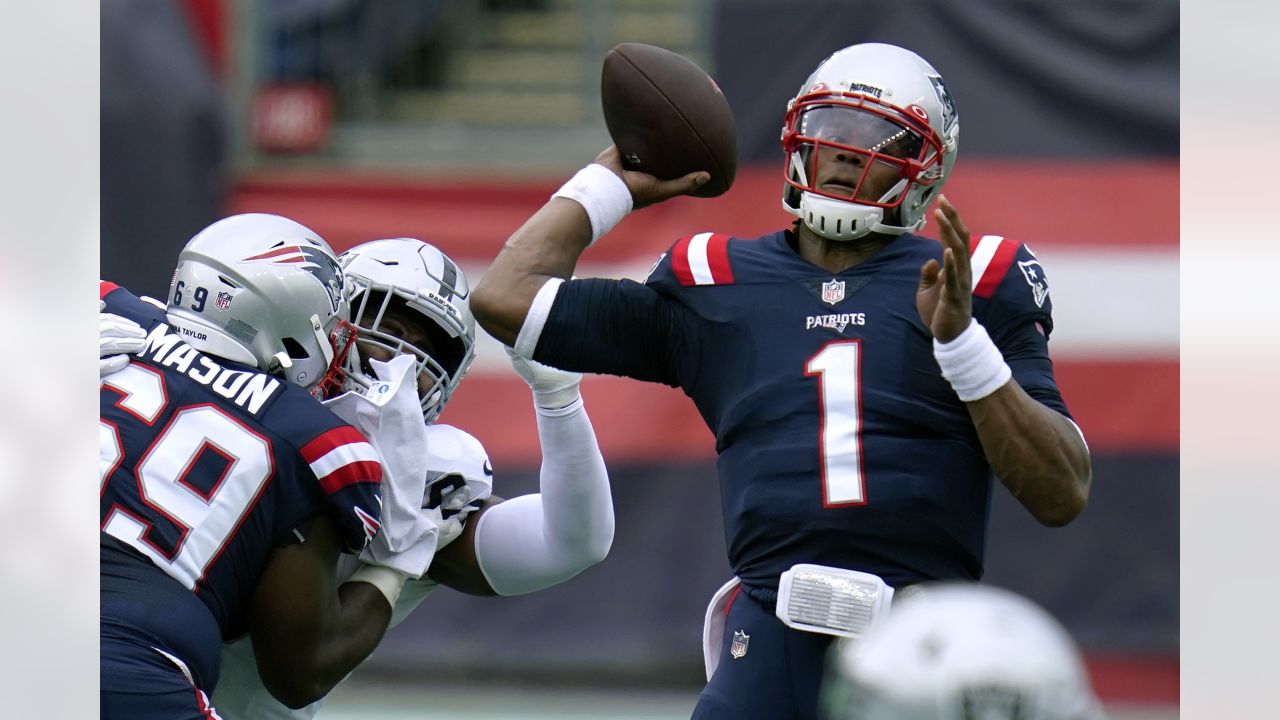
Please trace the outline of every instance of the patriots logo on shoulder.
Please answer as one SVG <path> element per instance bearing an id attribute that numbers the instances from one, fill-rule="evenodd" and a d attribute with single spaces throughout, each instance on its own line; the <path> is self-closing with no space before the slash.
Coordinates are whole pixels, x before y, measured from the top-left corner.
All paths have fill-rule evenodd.
<path id="1" fill-rule="evenodd" d="M 366 545 L 370 542 L 380 529 L 380 522 L 362 508 L 358 506 L 352 505 L 354 513 L 360 521 L 365 535 L 365 541 Z M 380 504 L 382 499 L 378 498 Z"/>
<path id="2" fill-rule="evenodd" d="M 741 630 L 735 630 L 730 648 L 730 654 L 734 660 L 743 658 L 747 652 L 749 644 L 750 636 Z"/>
<path id="3" fill-rule="evenodd" d="M 1038 307 L 1042 307 L 1049 293 L 1049 289 L 1040 263 L 1034 259 L 1030 261 L 1019 261 L 1017 264 L 1029 286 L 1032 288 L 1033 298 Z"/>

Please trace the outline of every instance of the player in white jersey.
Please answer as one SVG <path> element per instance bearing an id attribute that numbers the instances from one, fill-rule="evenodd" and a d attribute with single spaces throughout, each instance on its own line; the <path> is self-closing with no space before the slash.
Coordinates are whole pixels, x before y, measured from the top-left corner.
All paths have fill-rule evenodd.
<path id="1" fill-rule="evenodd" d="M 325 402 L 334 412 L 362 430 L 377 449 L 386 473 L 426 473 L 427 489 L 424 498 L 384 498 L 383 514 L 414 513 L 420 521 L 387 524 L 406 531 L 398 538 L 378 536 L 365 554 L 411 575 L 394 607 L 391 626 L 398 624 L 440 584 L 476 595 L 514 595 L 532 592 L 565 581 L 604 558 L 612 542 L 614 521 L 607 474 L 578 390 L 580 376 L 513 357 L 513 366 L 532 388 L 543 456 L 539 493 L 506 500 L 491 496 L 493 471 L 481 442 L 458 428 L 434 422 L 474 358 L 474 325 L 468 305 L 469 286 L 459 268 L 435 247 L 416 239 L 402 238 L 363 243 L 339 258 L 355 291 L 350 301 L 362 339 L 348 361 L 348 392 Z M 222 677 L 213 698 L 224 718 L 313 718 L 324 701 L 293 711 L 275 701 L 261 684 L 248 638 L 224 645 Z M 128 334 L 106 315 L 102 323 L 104 372 L 109 368 L 114 337 Z M 359 564 L 354 556 L 344 556 L 338 576 L 344 577 Z"/>

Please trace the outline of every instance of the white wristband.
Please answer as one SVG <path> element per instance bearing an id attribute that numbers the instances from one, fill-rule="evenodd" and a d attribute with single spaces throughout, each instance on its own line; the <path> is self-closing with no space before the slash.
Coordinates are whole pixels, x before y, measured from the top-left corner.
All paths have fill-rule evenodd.
<path id="1" fill-rule="evenodd" d="M 344 582 L 364 582 L 372 585 L 380 591 L 388 601 L 391 607 L 394 608 L 408 576 L 404 573 L 389 567 L 364 563 Z"/>
<path id="2" fill-rule="evenodd" d="M 552 196 L 570 199 L 578 202 L 585 210 L 591 223 L 592 235 L 589 246 L 610 230 L 632 210 L 632 197 L 629 189 L 619 176 L 604 166 L 593 162 L 581 169 Z"/>
<path id="3" fill-rule="evenodd" d="M 969 327 L 958 336 L 947 343 L 940 342 L 935 338 L 933 344 L 935 357 L 944 377 L 949 381 L 961 401 L 970 402 L 986 397 L 1004 385 L 1012 376 L 1010 368 L 982 325 L 972 318 Z"/>

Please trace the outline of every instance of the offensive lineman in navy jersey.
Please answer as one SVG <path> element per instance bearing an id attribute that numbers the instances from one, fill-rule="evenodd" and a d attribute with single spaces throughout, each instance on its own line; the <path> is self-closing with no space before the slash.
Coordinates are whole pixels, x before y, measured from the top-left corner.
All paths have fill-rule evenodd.
<path id="1" fill-rule="evenodd" d="M 644 284 L 623 280 L 568 280 L 579 254 L 631 210 L 692 191 L 708 178 L 703 172 L 668 181 L 623 169 L 616 148 L 610 147 L 566 185 L 512 236 L 472 295 L 476 319 L 495 337 L 540 362 L 572 370 L 616 374 L 683 388 L 715 435 L 728 553 L 736 577 L 711 601 L 704 640 L 709 681 L 694 711 L 694 718 L 814 718 L 824 656 L 834 636 L 858 636 L 898 589 L 924 580 L 981 578 L 993 473 L 1045 526 L 1066 525 L 1084 509 L 1091 479 L 1088 450 L 1056 387 L 1046 345 L 1052 324 L 1048 284 L 1027 247 L 989 235 L 972 244 L 955 208 L 938 194 L 955 161 L 959 133 L 955 104 L 937 72 L 917 54 L 889 45 L 864 43 L 836 52 L 816 69 L 787 108 L 782 141 L 786 157 L 783 205 L 800 220 L 791 228 L 752 240 L 704 232 L 681 239 L 663 256 Z M 915 235 L 935 198 L 942 245 Z"/>
<path id="2" fill-rule="evenodd" d="M 365 565 L 341 588 L 334 577 L 338 552 L 361 550 L 379 529 L 381 466 L 363 435 L 325 408 L 307 391 L 329 383 L 343 356 L 342 330 L 348 311 L 341 270 L 331 250 L 311 230 L 277 215 L 241 215 L 218 221 L 192 239 L 180 256 L 167 309 L 161 310 L 110 283 L 101 283 L 105 311 L 136 321 L 147 333 L 142 349 L 120 370 L 103 377 L 101 393 L 101 710 L 103 718 L 217 718 L 207 696 L 217 683 L 222 640 L 250 632 L 265 683 L 282 702 L 299 707 L 324 694 L 372 651 L 385 630 L 404 575 L 384 566 Z"/>

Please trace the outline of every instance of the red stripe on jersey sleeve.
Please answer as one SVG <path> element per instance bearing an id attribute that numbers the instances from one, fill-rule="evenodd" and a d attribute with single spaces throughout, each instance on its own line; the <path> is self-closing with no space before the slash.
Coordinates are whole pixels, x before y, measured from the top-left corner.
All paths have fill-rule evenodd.
<path id="1" fill-rule="evenodd" d="M 327 431 L 315 438 L 301 449 L 301 453 L 306 463 L 312 463 L 334 449 L 340 446 L 353 443 L 366 443 L 367 439 L 356 429 L 352 426 L 344 425 Z"/>
<path id="2" fill-rule="evenodd" d="M 684 286 L 693 286 L 695 282 L 689 261 L 689 247 L 693 236 L 689 236 L 680 239 L 671 250 L 672 269 L 679 283 Z"/>
<path id="3" fill-rule="evenodd" d="M 729 236 L 720 234 L 713 234 L 708 241 L 707 250 L 708 263 L 715 284 L 732 284 L 734 280 L 727 249 Z"/>
<path id="4" fill-rule="evenodd" d="M 973 292 L 974 297 L 990 298 L 998 287 L 1016 258 L 1019 244 L 1007 240 L 1001 240 L 995 253 L 975 288 Z"/>
<path id="5" fill-rule="evenodd" d="M 100 280 L 100 300 L 103 300 L 109 294 L 120 287 L 116 284 L 108 281 Z"/>
<path id="6" fill-rule="evenodd" d="M 377 461 L 356 461 L 339 467 L 319 479 L 320 484 L 325 493 L 331 495 L 348 486 L 360 483 L 381 483 L 382 467 Z"/>

